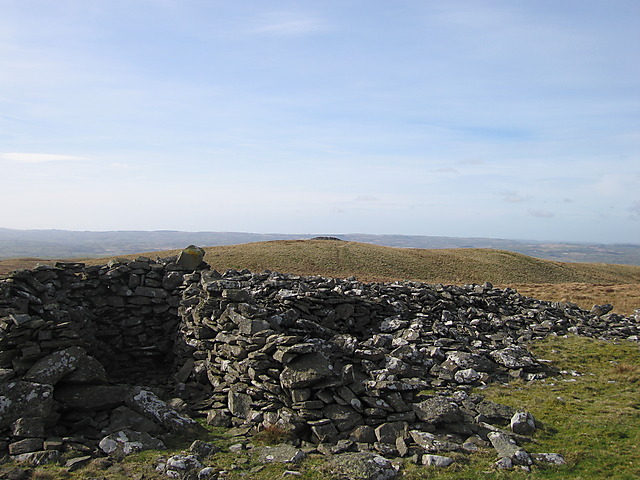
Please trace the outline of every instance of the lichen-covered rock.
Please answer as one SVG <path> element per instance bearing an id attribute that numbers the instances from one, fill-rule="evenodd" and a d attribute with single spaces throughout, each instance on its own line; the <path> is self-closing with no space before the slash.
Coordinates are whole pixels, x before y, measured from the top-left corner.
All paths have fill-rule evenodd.
<path id="1" fill-rule="evenodd" d="M 542 465 L 565 465 L 566 461 L 562 455 L 555 453 L 534 453 L 530 455 L 533 460 L 535 464 Z"/>
<path id="2" fill-rule="evenodd" d="M 432 397 L 414 405 L 413 407 L 416 414 L 421 421 L 434 424 L 453 423 L 460 421 L 462 418 L 462 412 L 457 404 L 450 397 Z"/>
<path id="3" fill-rule="evenodd" d="M 307 455 L 301 450 L 289 444 L 279 444 L 281 445 L 258 447 L 254 448 L 252 452 L 258 462 L 263 463 L 297 463 L 303 460 Z"/>
<path id="4" fill-rule="evenodd" d="M 514 464 L 528 466 L 533 463 L 528 453 L 515 442 L 516 441 L 504 434 L 499 432 L 490 432 L 487 436 L 497 453 L 499 458 L 509 458 Z"/>
<path id="5" fill-rule="evenodd" d="M 341 478 L 352 480 L 390 480 L 398 476 L 399 472 L 399 468 L 394 465 L 387 459 L 379 455 L 368 452 L 359 452 L 355 453 L 345 453 L 333 456 L 328 462 L 328 467 L 331 472 Z"/>
<path id="6" fill-rule="evenodd" d="M 201 248 L 194 245 L 188 245 L 180 254 L 177 260 L 177 264 L 181 267 L 186 270 L 194 270 L 198 268 L 204 259 L 205 251 Z"/>
<path id="7" fill-rule="evenodd" d="M 145 432 L 138 432 L 128 429 L 124 429 L 109 435 L 100 440 L 99 445 L 100 449 L 108 455 L 116 457 L 122 457 L 127 455 L 145 450 L 156 449 L 165 449 L 166 447 L 162 441 L 152 436 Z"/>
<path id="8" fill-rule="evenodd" d="M 447 467 L 454 463 L 453 459 L 449 457 L 437 455 L 428 454 L 422 456 L 422 464 L 424 465 L 436 467 L 441 468 Z"/>
<path id="9" fill-rule="evenodd" d="M 23 377 L 24 381 L 32 381 L 36 383 L 55 385 L 63 378 L 76 370 L 83 362 L 87 361 L 87 353 L 84 348 L 77 346 L 72 346 L 65 349 L 57 351 L 41 359 L 33 365 Z"/>
<path id="10" fill-rule="evenodd" d="M 513 432 L 517 434 L 526 435 L 530 435 L 535 431 L 536 427 L 535 420 L 532 414 L 525 412 L 517 412 L 511 419 L 510 423 L 510 427 Z"/>
<path id="11" fill-rule="evenodd" d="M 179 413 L 170 407 L 152 392 L 141 387 L 135 387 L 131 393 L 125 398 L 125 402 L 128 407 L 147 417 L 156 421 L 166 429 L 171 432 L 178 432 L 188 430 L 197 430 L 202 428 L 196 421 L 186 416 Z"/>
<path id="12" fill-rule="evenodd" d="M 53 386 L 38 383 L 22 381 L 14 381 L 0 385 L 0 428 L 8 427 L 19 418 L 30 417 L 47 417 L 52 411 L 54 403 L 53 394 Z"/>
<path id="13" fill-rule="evenodd" d="M 324 378 L 331 376 L 334 372 L 333 367 L 326 357 L 317 351 L 299 356 L 285 367 L 280 375 L 280 381 L 283 387 L 291 389 L 299 389 L 314 385 Z"/>

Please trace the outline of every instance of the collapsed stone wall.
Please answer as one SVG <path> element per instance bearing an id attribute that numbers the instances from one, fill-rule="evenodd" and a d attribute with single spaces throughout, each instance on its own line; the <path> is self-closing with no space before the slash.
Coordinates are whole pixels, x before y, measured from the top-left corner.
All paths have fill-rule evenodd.
<path id="1" fill-rule="evenodd" d="M 353 278 L 344 280 L 242 271 L 219 272 L 184 267 L 174 259 L 152 260 L 142 257 L 134 261 L 115 261 L 95 268 L 69 262 L 17 273 L 0 282 L 0 450 L 16 455 L 59 450 L 70 446 L 87 452 L 110 451 L 120 438 L 142 435 L 151 447 L 177 428 L 195 423 L 171 407 L 184 408 L 193 416 L 205 415 L 211 425 L 243 427 L 249 434 L 274 425 L 293 432 L 298 440 L 317 445 L 334 445 L 326 453 L 348 449 L 375 450 L 386 455 L 406 455 L 412 452 L 470 451 L 504 433 L 501 429 L 517 412 L 470 392 L 472 387 L 516 377 L 531 380 L 546 376 L 553 368 L 533 357 L 524 346 L 536 338 L 570 333 L 613 339 L 639 339 L 637 318 L 614 315 L 606 305 L 587 312 L 572 304 L 546 302 L 527 298 L 510 289 L 500 290 L 490 285 L 450 286 L 415 283 L 364 284 Z"/>

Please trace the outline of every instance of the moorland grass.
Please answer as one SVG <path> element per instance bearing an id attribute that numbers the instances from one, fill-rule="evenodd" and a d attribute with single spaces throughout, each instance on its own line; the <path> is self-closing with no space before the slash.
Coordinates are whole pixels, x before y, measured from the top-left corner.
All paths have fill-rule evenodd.
<path id="1" fill-rule="evenodd" d="M 553 452 L 563 454 L 568 465 L 549 467 L 533 467 L 531 473 L 520 470 L 496 470 L 493 465 L 496 459 L 495 451 L 489 447 L 471 455 L 451 454 L 457 460 L 452 466 L 442 469 L 414 465 L 406 458 L 403 463 L 403 480 L 433 479 L 438 480 L 506 479 L 549 480 L 635 480 L 640 478 L 640 463 L 638 453 L 640 445 L 640 349 L 637 344 L 627 342 L 615 343 L 580 337 L 550 337 L 529 347 L 539 358 L 548 360 L 565 373 L 540 381 L 524 382 L 519 380 L 506 384 L 494 384 L 475 390 L 491 400 L 531 412 L 544 426 L 533 435 L 534 442 L 524 446 L 531 453 Z M 330 478 L 321 455 L 312 455 L 299 465 L 260 465 L 247 453 L 230 453 L 227 447 L 236 441 L 223 429 L 208 427 L 209 431 L 200 438 L 215 443 L 223 450 L 210 458 L 208 464 L 227 470 L 229 480 L 271 480 L 282 477 L 287 469 L 301 472 L 295 477 L 303 480 L 317 480 Z M 163 479 L 154 469 L 156 459 L 178 453 L 187 448 L 189 441 L 168 451 L 149 451 L 129 456 L 125 460 L 106 470 L 89 467 L 71 473 L 58 466 L 38 467 L 34 473 L 39 480 L 98 478 L 109 480 Z"/>

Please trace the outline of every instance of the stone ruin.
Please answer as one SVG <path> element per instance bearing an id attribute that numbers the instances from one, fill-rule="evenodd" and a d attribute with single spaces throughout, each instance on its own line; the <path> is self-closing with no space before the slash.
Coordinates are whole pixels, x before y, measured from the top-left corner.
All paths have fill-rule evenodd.
<path id="1" fill-rule="evenodd" d="M 73 449 L 91 456 L 108 455 L 119 456 L 145 448 L 161 448 L 172 434 L 188 435 L 202 428 L 193 418 L 202 417 L 210 425 L 228 427 L 250 436 L 268 428 L 290 433 L 296 447 L 329 455 L 375 455 L 388 458 L 411 456 L 418 464 L 449 465 L 448 452 L 471 453 L 484 446 L 495 446 L 500 466 L 562 463 L 557 454 L 529 454 L 521 447 L 538 424 L 529 414 L 484 399 L 474 387 L 516 378 L 533 380 L 557 373 L 549 363 L 534 357 L 525 347 L 532 341 L 550 335 L 576 334 L 608 339 L 639 340 L 639 319 L 610 313 L 611 306 L 597 306 L 590 313 L 573 304 L 541 301 L 490 285 L 449 286 L 407 282 L 365 284 L 356 280 L 238 271 L 217 272 L 192 259 L 117 260 L 100 267 L 68 262 L 16 272 L 0 282 L 0 455 L 35 464 L 58 460 L 62 451 Z"/>

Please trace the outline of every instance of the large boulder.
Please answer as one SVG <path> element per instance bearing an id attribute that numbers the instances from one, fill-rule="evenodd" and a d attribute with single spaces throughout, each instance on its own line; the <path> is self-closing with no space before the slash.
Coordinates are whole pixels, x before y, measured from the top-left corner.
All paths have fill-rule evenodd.
<path id="1" fill-rule="evenodd" d="M 283 387 L 291 389 L 305 388 L 314 384 L 327 377 L 331 376 L 334 372 L 333 367 L 327 358 L 322 354 L 318 352 L 309 353 L 301 355 L 291 362 L 285 367 L 280 375 L 280 381 Z"/>
<path id="2" fill-rule="evenodd" d="M 196 421 L 186 416 L 179 413 L 159 398 L 152 392 L 141 387 L 134 387 L 131 393 L 125 398 L 125 404 L 133 410 L 157 422 L 170 432 L 179 432 L 193 430 L 198 430 L 202 428 Z"/>
<path id="3" fill-rule="evenodd" d="M 434 397 L 426 399 L 422 402 L 412 405 L 417 416 L 421 421 L 432 424 L 455 423 L 462 420 L 463 416 L 462 412 L 456 403 L 451 398 L 445 397 Z"/>
<path id="4" fill-rule="evenodd" d="M 82 363 L 87 362 L 87 352 L 82 347 L 76 346 L 72 346 L 52 353 L 37 361 L 27 372 L 23 378 L 26 381 L 30 381 L 38 383 L 54 385 L 60 381 L 61 379 L 75 371 Z"/>
<path id="5" fill-rule="evenodd" d="M 0 385 L 0 428 L 8 427 L 20 418 L 33 417 L 47 417 L 52 411 L 54 405 L 53 392 L 53 386 L 44 384 L 24 381 L 15 381 Z"/>
<path id="6" fill-rule="evenodd" d="M 203 261 L 205 253 L 203 249 L 194 245 L 188 245 L 180 254 L 177 260 L 177 264 L 181 267 L 186 270 L 196 270 L 200 265 Z"/>

